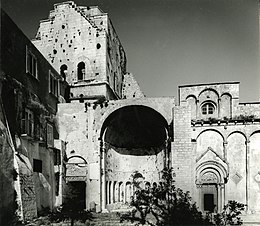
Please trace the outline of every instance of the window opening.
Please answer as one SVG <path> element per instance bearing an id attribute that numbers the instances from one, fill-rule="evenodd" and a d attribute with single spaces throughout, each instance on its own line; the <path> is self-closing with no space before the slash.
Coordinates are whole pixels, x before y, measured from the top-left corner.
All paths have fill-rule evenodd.
<path id="1" fill-rule="evenodd" d="M 26 49 L 26 72 L 30 74 L 36 78 L 38 78 L 38 74 L 37 61 L 36 57 L 34 56 L 28 48 L 27 46 Z"/>
<path id="2" fill-rule="evenodd" d="M 66 82 L 66 77 L 68 68 L 67 65 L 63 64 L 60 68 L 60 73 L 61 75 L 64 79 Z"/>
<path id="3" fill-rule="evenodd" d="M 36 172 L 42 173 L 42 161 L 37 159 L 33 159 L 33 171 Z"/>
<path id="4" fill-rule="evenodd" d="M 203 105 L 202 108 L 202 113 L 203 115 L 212 114 L 214 113 L 215 109 L 214 105 L 211 103 L 207 103 Z"/>
<path id="5" fill-rule="evenodd" d="M 47 135 L 46 133 L 47 141 L 47 146 L 49 147 L 53 147 L 54 145 L 53 130 L 53 126 L 51 124 L 47 123 L 47 131 L 46 129 Z"/>
<path id="6" fill-rule="evenodd" d="M 54 75 L 50 70 L 49 73 L 49 93 L 51 93 L 55 95 L 57 97 L 59 94 L 59 84 L 58 79 L 56 79 Z"/>
<path id="7" fill-rule="evenodd" d="M 84 62 L 80 62 L 77 67 L 78 80 L 83 80 L 85 76 L 85 63 Z"/>
<path id="8" fill-rule="evenodd" d="M 21 130 L 22 134 L 27 134 L 29 136 L 33 137 L 34 123 L 34 115 L 32 111 L 26 108 L 24 111 L 24 115 L 22 120 L 21 121 Z"/>

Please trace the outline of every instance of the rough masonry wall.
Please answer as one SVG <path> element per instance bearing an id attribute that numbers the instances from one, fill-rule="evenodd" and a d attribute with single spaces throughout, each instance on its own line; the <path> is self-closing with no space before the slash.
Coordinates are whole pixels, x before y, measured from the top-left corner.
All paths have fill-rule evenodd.
<path id="1" fill-rule="evenodd" d="M 69 83 L 73 86 L 71 89 L 71 97 L 87 96 L 92 95 L 102 95 L 106 97 L 107 90 L 101 89 L 92 90 L 88 85 L 100 82 L 108 84 L 109 89 L 113 91 L 114 95 L 112 99 L 121 98 L 123 74 L 126 72 L 126 58 L 125 53 L 111 22 L 108 17 L 108 15 L 104 13 L 96 7 L 86 7 L 78 6 L 73 2 L 67 2 L 54 5 L 54 10 L 50 12 L 48 19 L 40 22 L 40 26 L 36 38 L 33 42 L 36 46 L 54 67 L 58 71 L 60 71 Z M 83 90 L 78 87 L 84 85 Z"/>
<path id="2" fill-rule="evenodd" d="M 41 22 L 36 38 L 33 42 L 36 46 L 57 71 L 60 71 L 62 65 L 66 65 L 67 68 L 65 72 L 66 79 L 70 84 L 75 86 L 80 85 L 84 85 L 94 82 L 106 82 L 106 31 L 105 27 L 106 21 L 106 16 L 104 16 L 104 24 L 96 26 L 93 22 L 90 21 L 84 13 L 84 9 L 79 8 L 72 2 L 68 2 L 61 4 L 56 4 L 54 11 L 51 11 L 48 19 Z M 78 65 L 81 61 L 85 64 L 85 71 L 82 79 L 78 82 Z M 74 94 L 72 88 L 72 94 L 74 97 L 79 95 L 78 91 Z M 101 93 L 90 93 L 90 95 L 97 95 Z"/>
<path id="3" fill-rule="evenodd" d="M 124 76 L 123 80 L 122 97 L 122 98 L 127 99 L 137 98 L 141 98 L 145 97 L 139 85 L 134 77 L 131 73 L 126 73 Z"/>
<path id="4" fill-rule="evenodd" d="M 126 55 L 118 37 L 112 24 L 110 20 L 108 18 L 107 23 L 108 21 L 107 28 L 107 71 L 108 81 L 112 89 L 120 99 L 122 98 L 122 94 L 123 76 L 126 72 Z"/>
<path id="5" fill-rule="evenodd" d="M 37 208 L 37 213 L 39 213 L 46 208 L 53 210 L 55 203 L 55 188 L 56 184 L 54 176 L 54 158 L 52 150 L 38 144 L 31 144 L 31 142 L 26 139 L 16 140 L 19 148 L 19 155 L 24 161 L 18 160 L 19 168 L 19 173 L 21 180 L 21 190 L 22 194 L 23 206 L 24 210 L 29 209 L 24 213 L 28 214 L 28 218 L 32 217 L 34 209 L 35 203 Z M 34 160 L 41 160 L 42 166 L 42 171 L 38 172 L 34 171 Z"/>

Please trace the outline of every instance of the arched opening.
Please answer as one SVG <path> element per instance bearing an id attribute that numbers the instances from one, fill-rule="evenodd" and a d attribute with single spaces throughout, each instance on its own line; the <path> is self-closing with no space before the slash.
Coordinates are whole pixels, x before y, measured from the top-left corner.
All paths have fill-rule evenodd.
<path id="1" fill-rule="evenodd" d="M 152 108 L 140 105 L 132 105 L 130 106 L 126 106 L 112 112 L 105 120 L 101 129 L 102 144 L 102 148 L 104 156 L 102 164 L 104 174 L 101 182 L 106 185 L 106 182 L 114 181 L 115 177 L 119 181 L 123 181 L 130 180 L 134 171 L 141 172 L 142 186 L 145 187 L 144 178 L 147 183 L 147 187 L 153 181 L 159 181 L 159 173 L 164 167 L 168 165 L 168 151 L 170 151 L 168 139 L 168 124 L 163 116 Z M 130 202 L 130 198 L 133 194 L 134 189 L 131 183 L 122 183 L 120 182 L 118 186 L 118 195 L 113 194 L 115 202 L 121 201 Z M 103 200 L 107 200 L 107 204 L 111 204 L 112 197 L 103 198 Z M 105 192 L 105 195 L 112 196 L 112 192 Z M 110 205 L 109 209 L 114 208 Z"/>
<path id="2" fill-rule="evenodd" d="M 214 161 L 209 161 L 201 164 L 197 167 L 196 172 L 197 200 L 196 200 L 200 209 L 205 212 L 221 212 L 224 205 L 224 185 L 227 181 L 227 171 L 225 167 L 221 164 Z"/>
<path id="3" fill-rule="evenodd" d="M 86 160 L 81 156 L 71 156 L 68 160 L 67 164 L 66 165 L 66 184 L 64 194 L 64 203 L 66 203 L 69 205 L 74 205 L 81 210 L 85 209 L 86 207 L 86 184 L 87 170 L 88 166 Z"/>
<path id="4" fill-rule="evenodd" d="M 202 115 L 209 115 L 209 116 L 214 114 L 215 110 L 216 110 L 214 104 L 211 102 L 208 102 L 204 103 L 201 107 L 201 111 Z"/>
<path id="5" fill-rule="evenodd" d="M 68 68 L 67 65 L 63 64 L 60 68 L 60 73 L 64 80 L 66 81 L 67 73 Z"/>
<path id="6" fill-rule="evenodd" d="M 80 62 L 77 67 L 77 75 L 78 81 L 80 81 L 84 79 L 85 77 L 85 63 L 84 62 Z"/>

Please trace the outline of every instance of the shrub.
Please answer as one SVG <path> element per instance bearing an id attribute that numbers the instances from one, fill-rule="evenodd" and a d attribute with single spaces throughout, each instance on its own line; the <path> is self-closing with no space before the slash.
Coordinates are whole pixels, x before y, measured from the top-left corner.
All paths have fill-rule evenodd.
<path id="1" fill-rule="evenodd" d="M 120 217 L 128 220 L 134 220 L 139 222 L 139 224 L 146 224 L 162 226 L 173 225 L 213 225 L 208 218 L 203 217 L 202 213 L 196 207 L 195 203 L 192 203 L 191 198 L 188 192 L 184 192 L 180 189 L 175 187 L 173 177 L 173 172 L 172 168 L 164 168 L 161 173 L 162 176 L 158 186 L 142 188 L 139 178 L 140 173 L 136 172 L 132 175 L 134 188 L 135 188 L 134 196 L 132 198 L 131 204 L 134 208 L 139 217 L 136 217 L 135 212 L 132 214 L 124 215 Z"/>
<path id="2" fill-rule="evenodd" d="M 241 215 L 242 211 L 244 211 L 246 205 L 237 202 L 233 200 L 229 200 L 227 205 L 224 206 L 222 213 L 217 214 L 214 218 L 215 223 L 217 226 L 236 225 L 242 225 L 242 219 L 238 216 Z"/>

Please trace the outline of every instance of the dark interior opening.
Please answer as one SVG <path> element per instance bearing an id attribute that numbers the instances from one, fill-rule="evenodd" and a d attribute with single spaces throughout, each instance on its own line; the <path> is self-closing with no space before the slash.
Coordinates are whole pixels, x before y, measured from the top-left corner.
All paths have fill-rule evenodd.
<path id="1" fill-rule="evenodd" d="M 214 212 L 214 195 L 212 194 L 204 194 L 204 211 Z"/>
<path id="2" fill-rule="evenodd" d="M 70 209 L 75 208 L 73 209 L 82 210 L 86 209 L 86 185 L 85 181 L 72 181 L 67 184 L 66 192 L 66 196 L 64 202 L 71 207 L 70 208 Z"/>
<path id="3" fill-rule="evenodd" d="M 105 142 L 110 144 L 115 147 L 126 148 L 144 148 L 159 147 L 162 145 L 164 145 L 167 138 L 167 134 L 168 128 L 167 122 L 162 115 L 153 109 L 149 107 L 136 105 L 128 106 L 119 109 L 114 112 L 108 117 L 103 125 L 103 129 L 107 128 L 105 135 Z"/>

